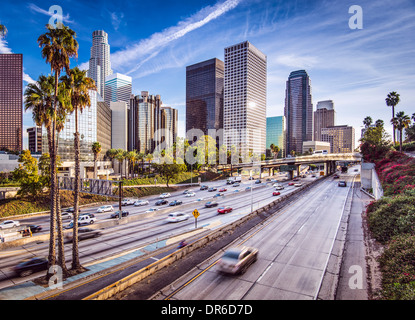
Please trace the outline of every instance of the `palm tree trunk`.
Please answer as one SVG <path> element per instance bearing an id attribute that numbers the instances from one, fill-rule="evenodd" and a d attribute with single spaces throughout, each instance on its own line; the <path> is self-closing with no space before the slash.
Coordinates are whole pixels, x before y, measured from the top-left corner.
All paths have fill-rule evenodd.
<path id="1" fill-rule="evenodd" d="M 393 146 L 395 147 L 396 142 L 395 133 L 395 126 L 393 123 Z M 394 107 L 392 104 L 392 114 L 393 112 L 392 119 L 396 118 L 395 117 Z"/>
<path id="2" fill-rule="evenodd" d="M 72 241 L 73 245 L 72 250 L 72 271 L 79 271 L 82 267 L 79 260 L 78 233 L 79 202 L 80 177 L 80 160 L 79 162 L 80 154 L 80 148 L 78 126 L 78 111 L 75 105 L 75 132 L 74 136 L 75 160 L 75 180 L 74 203 L 73 228 L 72 237 Z"/>
<path id="3" fill-rule="evenodd" d="M 98 156 L 95 152 L 94 154 L 94 179 L 97 179 L 97 160 Z"/>
<path id="4" fill-rule="evenodd" d="M 402 134 L 403 128 L 402 128 L 399 130 L 400 134 L 400 139 L 399 143 L 400 143 L 399 151 L 402 152 Z"/>

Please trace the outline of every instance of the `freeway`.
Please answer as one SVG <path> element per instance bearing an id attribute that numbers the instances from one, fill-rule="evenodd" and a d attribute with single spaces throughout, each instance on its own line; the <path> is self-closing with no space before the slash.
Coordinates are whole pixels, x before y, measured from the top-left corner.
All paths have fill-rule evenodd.
<path id="1" fill-rule="evenodd" d="M 158 246 L 164 246 L 168 244 L 164 239 L 194 229 L 194 222 L 193 217 L 186 221 L 175 224 L 166 223 L 166 217 L 170 211 L 183 211 L 190 214 L 196 207 L 199 211 L 198 225 L 200 232 L 211 230 L 233 221 L 250 212 L 251 204 L 255 209 L 276 199 L 272 195 L 273 187 L 269 184 L 253 185 L 252 196 L 250 191 L 244 191 L 246 187 L 251 185 L 251 181 L 246 181 L 237 188 L 226 186 L 228 191 L 224 192 L 225 196 L 217 197 L 219 205 L 232 206 L 233 212 L 223 215 L 217 215 L 217 208 L 204 208 L 203 204 L 196 200 L 199 198 L 212 197 L 213 193 L 194 189 L 196 194 L 194 198 L 185 197 L 181 191 L 172 194 L 170 199 L 182 199 L 184 203 L 194 203 L 186 206 L 182 205 L 184 209 L 177 207 L 171 208 L 167 207 L 163 210 L 158 211 L 156 215 L 129 221 L 127 217 L 122 219 L 128 223 L 108 227 L 100 228 L 100 223 L 108 219 L 109 213 L 96 214 L 99 219 L 93 228 L 99 228 L 103 235 L 98 238 L 80 241 L 79 247 L 81 263 L 86 266 L 102 260 L 141 248 L 154 243 Z M 38 273 L 22 278 L 15 277 L 12 268 L 22 260 L 36 256 L 40 257 L 48 255 L 48 241 L 44 242 L 33 242 L 22 246 L 0 251 L 0 288 L 4 288 L 25 282 L 44 274 L 44 272 Z M 149 197 L 150 204 L 144 207 L 128 207 L 131 216 L 139 215 L 152 206 L 158 197 Z M 67 243 L 65 246 L 66 260 L 68 264 L 71 260 L 71 244 Z M 288 187 L 285 181 L 286 188 L 281 191 L 281 195 L 288 193 L 296 188 L 292 186 Z M 214 186 L 225 187 L 225 181 L 214 182 Z M 307 177 L 301 181 L 307 183 L 316 178 Z M 98 207 L 91 207 L 84 212 L 95 212 Z M 34 219 L 47 219 L 47 217 L 28 218 L 32 224 Z M 234 193 L 236 189 L 241 191 Z"/>
<path id="2" fill-rule="evenodd" d="M 355 172 L 345 175 L 348 187 L 338 187 L 336 180 L 328 179 L 319 184 L 317 188 L 311 189 L 296 201 L 276 214 L 263 225 L 259 226 L 230 245 L 232 247 L 248 246 L 259 249 L 258 260 L 242 275 L 227 275 L 219 272 L 217 264 L 223 253 L 222 249 L 205 262 L 155 295 L 153 299 L 190 300 L 281 300 L 317 299 L 322 281 L 345 207 L 346 202 Z"/>

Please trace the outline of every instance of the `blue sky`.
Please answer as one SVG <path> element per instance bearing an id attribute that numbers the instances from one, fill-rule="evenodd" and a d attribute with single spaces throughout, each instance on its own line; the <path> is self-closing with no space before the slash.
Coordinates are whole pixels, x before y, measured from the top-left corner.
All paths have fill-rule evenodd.
<path id="1" fill-rule="evenodd" d="M 0 53 L 23 53 L 25 78 L 28 81 L 36 80 L 40 74 L 50 74 L 49 67 L 42 58 L 36 40 L 43 33 L 50 18 L 48 12 L 50 5 L 62 6 L 64 22 L 76 32 L 79 45 L 79 58 L 72 61 L 71 66 L 88 66 L 93 30 L 105 30 L 109 35 L 112 69 L 116 72 L 127 74 L 133 78 L 133 93 L 138 94 L 143 91 L 161 95 L 163 103 L 179 109 L 179 134 L 183 136 L 185 128 L 185 66 L 215 57 L 223 60 L 225 47 L 247 40 L 267 55 L 268 84 L 267 89 L 267 116 L 283 115 L 285 92 L 285 83 L 291 70 L 305 69 L 310 74 L 314 108 L 319 100 L 334 99 L 337 125 L 346 124 L 356 127 L 356 141 L 360 136 L 363 118 L 367 116 L 384 121 L 390 133 L 391 109 L 384 104 L 387 93 L 394 90 L 401 94 L 401 101 L 396 109 L 411 114 L 415 112 L 415 2 L 411 0 L 388 1 L 384 0 L 329 0 L 289 0 L 285 1 L 279 0 L 164 1 L 160 0 L 152 1 L 83 1 L 69 0 L 39 1 L 1 0 L 0 22 L 6 25 L 8 32 L 6 39 L 0 40 Z M 349 7 L 353 5 L 359 5 L 363 11 L 363 29 L 349 29 L 350 12 Z M 24 127 L 33 126 L 30 113 L 24 115 Z"/>

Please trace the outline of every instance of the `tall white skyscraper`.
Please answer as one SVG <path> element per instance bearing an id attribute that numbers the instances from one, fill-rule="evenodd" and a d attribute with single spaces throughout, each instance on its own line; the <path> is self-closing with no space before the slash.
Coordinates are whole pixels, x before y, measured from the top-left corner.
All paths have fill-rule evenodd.
<path id="1" fill-rule="evenodd" d="M 110 57 L 110 47 L 108 43 L 108 34 L 102 30 L 98 30 L 93 32 L 93 41 L 91 49 L 91 57 L 89 61 L 89 67 L 88 76 L 94 80 L 95 80 L 97 91 L 103 98 L 105 95 L 105 80 L 107 76 L 112 74 L 113 72 L 111 68 Z"/>
<path id="2" fill-rule="evenodd" d="M 247 41 L 225 48 L 224 105 L 224 115 L 223 119 L 224 127 L 224 142 L 228 149 L 234 146 L 244 155 L 251 151 L 258 154 L 264 154 L 266 150 L 266 98 L 267 76 L 267 57 L 249 42 Z"/>

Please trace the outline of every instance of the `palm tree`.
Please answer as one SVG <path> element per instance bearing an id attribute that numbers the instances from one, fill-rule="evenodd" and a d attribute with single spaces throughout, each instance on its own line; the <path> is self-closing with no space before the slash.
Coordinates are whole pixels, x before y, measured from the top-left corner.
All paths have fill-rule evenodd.
<path id="1" fill-rule="evenodd" d="M 279 156 L 278 155 L 280 151 L 280 149 L 277 145 L 271 144 L 270 147 L 271 152 L 273 153 L 275 159 L 275 156 Z"/>
<path id="2" fill-rule="evenodd" d="M 375 125 L 377 128 L 385 126 L 384 125 L 384 121 L 380 119 L 378 119 L 377 121 L 376 119 Z"/>
<path id="3" fill-rule="evenodd" d="M 117 152 L 115 156 L 115 159 L 118 160 L 120 173 L 120 178 L 122 178 L 122 164 L 125 158 L 125 153 L 123 149 L 117 149 L 116 148 Z"/>
<path id="4" fill-rule="evenodd" d="M 396 114 L 396 116 L 391 120 L 391 124 L 398 129 L 398 130 L 400 134 L 400 138 L 399 145 L 400 143 L 399 150 L 401 153 L 402 151 L 402 133 L 403 129 L 408 127 L 410 124 L 411 120 L 409 116 L 404 113 L 404 111 L 401 111 Z"/>
<path id="5" fill-rule="evenodd" d="M 132 172 L 132 178 L 134 178 L 134 167 L 135 163 L 138 159 L 138 153 L 134 150 L 127 152 L 127 153 L 126 157 L 131 165 L 132 170 L 129 171 Z"/>
<path id="6" fill-rule="evenodd" d="M 5 25 L 0 24 L 0 37 L 4 37 L 7 33 L 7 27 L 6 29 Z"/>
<path id="7" fill-rule="evenodd" d="M 385 99 L 387 106 L 393 107 L 392 108 L 392 119 L 395 117 L 395 106 L 399 103 L 400 99 L 400 95 L 396 92 L 393 91 L 388 94 L 386 99 Z M 395 135 L 395 125 L 393 125 L 393 142 L 394 146 L 396 142 Z M 392 122 L 392 120 L 390 121 Z"/>
<path id="8" fill-rule="evenodd" d="M 369 128 L 370 126 L 373 122 L 372 118 L 369 116 L 368 116 L 364 118 L 363 123 L 365 127 L 365 129 Z"/>
<path id="9" fill-rule="evenodd" d="M 89 90 L 96 90 L 94 80 L 86 76 L 87 71 L 83 71 L 76 67 L 68 71 L 70 72 L 65 76 L 61 77 L 61 81 L 71 90 L 70 98 L 72 107 L 75 114 L 75 127 L 74 140 L 75 162 L 74 207 L 73 222 L 74 220 L 73 233 L 73 249 L 72 270 L 76 272 L 83 270 L 79 260 L 78 241 L 78 227 L 77 223 L 79 215 L 79 199 L 80 195 L 79 191 L 80 187 L 80 145 L 78 125 L 78 111 L 82 112 L 87 107 L 91 106 L 91 101 L 89 93 Z"/>
<path id="10" fill-rule="evenodd" d="M 42 56 L 51 67 L 51 72 L 56 74 L 54 78 L 55 82 L 52 119 L 52 135 L 50 152 L 51 164 L 51 219 L 62 219 L 58 215 L 57 201 L 56 200 L 59 195 L 57 187 L 57 173 L 56 169 L 57 153 L 57 145 L 55 137 L 56 132 L 58 100 L 58 83 L 61 72 L 64 68 L 69 74 L 70 57 L 77 57 L 78 44 L 75 38 L 75 32 L 68 27 L 61 24 L 55 28 L 50 25 L 46 25 L 47 32 L 38 38 L 38 45 L 42 48 L 41 52 Z M 49 248 L 48 262 L 49 266 L 54 265 L 56 260 L 55 255 L 54 245 L 55 238 L 51 236 Z M 62 269 L 65 270 L 65 266 L 61 265 Z M 51 229 L 51 234 L 53 234 L 54 229 Z M 50 277 L 49 272 L 46 278 Z"/>
<path id="11" fill-rule="evenodd" d="M 94 178 L 97 179 L 97 160 L 99 155 L 102 150 L 102 148 L 99 142 L 94 142 L 92 145 L 92 151 L 94 155 Z"/>
<path id="12" fill-rule="evenodd" d="M 151 165 L 150 167 L 151 162 L 153 159 L 153 154 L 151 153 L 149 153 L 145 155 L 145 162 L 146 160 L 149 164 L 148 163 L 149 173 L 151 172 Z"/>

